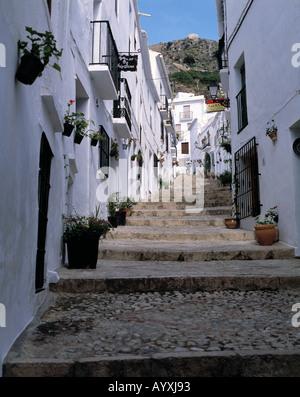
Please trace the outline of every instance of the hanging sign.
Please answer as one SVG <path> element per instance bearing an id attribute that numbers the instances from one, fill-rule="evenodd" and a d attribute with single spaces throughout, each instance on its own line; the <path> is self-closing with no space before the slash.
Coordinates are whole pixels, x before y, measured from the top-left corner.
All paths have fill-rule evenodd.
<path id="1" fill-rule="evenodd" d="M 133 72 L 137 70 L 138 56 L 136 55 L 119 55 L 119 60 L 118 69 L 121 71 L 131 71 Z"/>
<path id="2" fill-rule="evenodd" d="M 222 101 L 215 102 L 217 101 L 207 100 L 207 111 L 208 113 L 213 112 L 225 111 L 225 108 L 224 103 L 220 102 Z"/>

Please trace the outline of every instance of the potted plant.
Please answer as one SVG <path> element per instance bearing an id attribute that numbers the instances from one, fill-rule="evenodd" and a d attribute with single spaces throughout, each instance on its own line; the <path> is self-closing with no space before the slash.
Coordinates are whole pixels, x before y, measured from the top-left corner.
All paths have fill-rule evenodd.
<path id="1" fill-rule="evenodd" d="M 105 141 L 106 139 L 104 135 L 99 131 L 95 132 L 93 132 L 89 134 L 89 136 L 91 139 L 91 144 L 92 146 L 96 146 L 97 144 L 100 140 Z"/>
<path id="2" fill-rule="evenodd" d="M 274 120 L 271 120 L 273 121 L 267 123 L 266 136 L 269 136 L 270 138 L 273 142 L 277 141 L 277 133 L 278 129 L 276 125 Z"/>
<path id="3" fill-rule="evenodd" d="M 116 201 L 112 198 L 110 198 L 108 202 L 107 209 L 109 214 L 108 219 L 109 223 L 113 226 L 111 227 L 116 227 L 118 226 L 118 222 L 117 213 L 118 207 Z"/>
<path id="4" fill-rule="evenodd" d="M 121 210 L 125 211 L 127 217 L 131 216 L 131 211 L 134 204 L 135 206 L 136 202 L 134 200 L 129 197 L 124 197 L 121 202 L 120 209 Z"/>
<path id="5" fill-rule="evenodd" d="M 110 156 L 115 158 L 115 160 L 119 160 L 119 146 L 117 142 L 117 139 L 115 138 L 111 145 Z"/>
<path id="6" fill-rule="evenodd" d="M 88 268 L 95 269 L 96 267 L 98 256 L 98 250 L 99 240 L 104 238 L 111 227 L 108 221 L 100 219 L 98 216 L 99 209 L 96 209 L 96 213 L 89 216 L 82 216 L 77 214 L 69 216 L 62 215 L 64 225 L 63 238 L 63 242 L 67 244 L 68 256 L 68 262 L 69 268 L 78 269 Z"/>
<path id="7" fill-rule="evenodd" d="M 62 135 L 67 136 L 69 137 L 71 134 L 74 128 L 74 122 L 76 117 L 76 113 L 72 112 L 74 113 L 70 114 L 70 109 L 71 105 L 75 102 L 74 100 L 70 100 L 67 105 L 68 107 L 68 108 L 64 116 L 64 130 L 62 134 Z"/>
<path id="8" fill-rule="evenodd" d="M 75 143 L 80 144 L 82 140 L 87 134 L 85 131 L 89 124 L 89 121 L 87 120 L 85 119 L 85 115 L 82 113 L 78 113 L 77 115 L 76 113 L 76 118 L 74 122 L 75 127 L 76 127 L 75 131 L 74 140 Z M 93 125 L 94 123 L 91 119 L 90 121 Z"/>
<path id="9" fill-rule="evenodd" d="M 26 30 L 29 34 L 27 37 L 31 43 L 31 47 L 29 50 L 27 41 L 18 41 L 18 47 L 21 58 L 21 62 L 18 68 L 16 75 L 17 80 L 24 84 L 30 85 L 33 84 L 37 77 L 42 75 L 43 70 L 48 63 L 51 57 L 55 56 L 57 60 L 62 56 L 63 48 L 59 51 L 56 46 L 56 41 L 52 33 L 48 31 L 41 33 L 27 26 Z M 56 63 L 50 66 L 61 72 L 60 66 Z"/>
<path id="10" fill-rule="evenodd" d="M 259 244 L 264 246 L 273 244 L 276 236 L 275 225 L 278 221 L 278 214 L 276 210 L 277 206 L 274 207 L 269 209 L 266 213 L 263 220 L 259 222 L 259 217 L 256 217 L 256 226 L 254 226 L 255 236 L 255 237 Z"/>

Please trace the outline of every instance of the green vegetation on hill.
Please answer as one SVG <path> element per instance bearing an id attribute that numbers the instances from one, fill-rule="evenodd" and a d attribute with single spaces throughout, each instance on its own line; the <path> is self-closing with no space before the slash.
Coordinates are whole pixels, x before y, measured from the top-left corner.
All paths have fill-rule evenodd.
<path id="1" fill-rule="evenodd" d="M 184 38 L 186 39 L 172 41 L 167 43 L 161 43 L 150 47 L 150 49 L 159 52 L 163 55 L 166 66 L 174 94 L 180 91 L 190 92 L 199 95 L 208 95 L 207 87 L 211 81 L 219 82 L 218 55 L 218 42 L 199 38 L 198 39 Z"/>

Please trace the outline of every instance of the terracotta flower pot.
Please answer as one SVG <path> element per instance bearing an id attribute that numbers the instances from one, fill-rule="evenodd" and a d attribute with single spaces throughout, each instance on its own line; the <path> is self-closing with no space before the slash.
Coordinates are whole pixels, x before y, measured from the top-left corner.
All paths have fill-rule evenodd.
<path id="1" fill-rule="evenodd" d="M 277 140 L 277 133 L 275 132 L 271 132 L 273 133 L 268 134 L 269 138 L 274 142 L 278 141 Z"/>
<path id="2" fill-rule="evenodd" d="M 265 246 L 271 245 L 274 243 L 275 237 L 275 225 L 273 224 L 266 224 L 264 225 L 257 225 L 254 227 L 256 239 L 260 245 Z"/>
<path id="3" fill-rule="evenodd" d="M 233 218 L 228 218 L 224 220 L 225 222 L 226 227 L 230 229 L 235 229 L 237 226 L 237 219 Z"/>

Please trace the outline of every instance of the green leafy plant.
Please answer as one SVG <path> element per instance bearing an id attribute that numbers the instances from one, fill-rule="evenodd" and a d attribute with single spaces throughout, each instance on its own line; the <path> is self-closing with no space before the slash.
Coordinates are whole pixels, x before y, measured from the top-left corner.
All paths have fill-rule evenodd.
<path id="1" fill-rule="evenodd" d="M 273 206 L 275 207 L 270 208 L 266 213 L 263 220 L 261 221 L 260 222 L 259 217 L 255 217 L 256 225 L 273 224 L 277 223 L 278 221 L 278 217 L 277 206 Z"/>
<path id="2" fill-rule="evenodd" d="M 219 146 L 225 150 L 226 150 L 226 152 L 231 154 L 231 140 L 226 140 L 228 141 L 224 141 L 219 144 Z"/>
<path id="3" fill-rule="evenodd" d="M 46 31 L 42 33 L 35 30 L 30 27 L 26 26 L 26 31 L 30 34 L 26 36 L 31 43 L 31 49 L 28 48 L 28 42 L 19 40 L 18 42 L 18 46 L 21 56 L 26 55 L 32 56 L 40 59 L 42 63 L 46 66 L 49 62 L 50 58 L 53 56 L 58 60 L 62 55 L 63 49 L 58 50 L 56 46 L 56 41 L 52 32 Z M 61 70 L 60 66 L 56 63 L 50 65 L 58 71 L 62 71 Z"/>
<path id="4" fill-rule="evenodd" d="M 227 170 L 222 173 L 223 174 L 218 175 L 217 179 L 219 180 L 222 186 L 227 186 L 232 184 L 232 172 Z"/>

